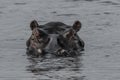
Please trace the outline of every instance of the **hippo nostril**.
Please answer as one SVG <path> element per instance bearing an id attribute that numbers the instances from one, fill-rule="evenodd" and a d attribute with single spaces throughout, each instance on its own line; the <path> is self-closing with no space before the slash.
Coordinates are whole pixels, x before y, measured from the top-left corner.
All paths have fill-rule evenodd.
<path id="1" fill-rule="evenodd" d="M 63 53 L 67 50 L 62 49 L 61 52 L 62 53 Z"/>
<path id="2" fill-rule="evenodd" d="M 41 53 L 42 53 L 42 50 L 41 49 L 37 49 L 38 52 Z"/>
<path id="3" fill-rule="evenodd" d="M 67 56 L 68 55 L 68 51 L 64 49 L 59 49 L 56 51 L 58 57 L 59 56 Z"/>

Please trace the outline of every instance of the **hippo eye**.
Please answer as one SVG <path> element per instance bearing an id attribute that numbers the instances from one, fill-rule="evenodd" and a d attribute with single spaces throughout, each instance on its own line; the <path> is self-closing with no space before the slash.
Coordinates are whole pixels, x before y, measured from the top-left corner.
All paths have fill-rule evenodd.
<path id="1" fill-rule="evenodd" d="M 33 38 L 32 40 L 34 40 Z"/>
<path id="2" fill-rule="evenodd" d="M 31 39 L 32 40 L 34 40 L 33 36 Z"/>
<path id="3" fill-rule="evenodd" d="M 42 38 L 40 36 L 36 36 L 38 40 L 39 39 Z"/>
<path id="4" fill-rule="evenodd" d="M 66 48 L 66 47 L 68 43 L 66 39 L 61 35 L 60 34 L 57 38 L 57 41 L 60 46 Z"/>
<path id="5" fill-rule="evenodd" d="M 41 37 L 39 40 L 38 38 L 39 42 L 40 42 L 44 41 L 43 40 Z"/>

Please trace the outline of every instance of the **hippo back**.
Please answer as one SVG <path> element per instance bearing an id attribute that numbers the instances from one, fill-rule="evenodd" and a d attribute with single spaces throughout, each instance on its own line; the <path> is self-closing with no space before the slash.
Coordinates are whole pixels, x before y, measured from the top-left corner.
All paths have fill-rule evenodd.
<path id="1" fill-rule="evenodd" d="M 39 29 L 40 28 L 44 30 L 49 34 L 60 34 L 71 28 L 72 27 L 61 22 L 50 22 L 48 23 L 47 23 L 43 25 L 39 25 Z"/>

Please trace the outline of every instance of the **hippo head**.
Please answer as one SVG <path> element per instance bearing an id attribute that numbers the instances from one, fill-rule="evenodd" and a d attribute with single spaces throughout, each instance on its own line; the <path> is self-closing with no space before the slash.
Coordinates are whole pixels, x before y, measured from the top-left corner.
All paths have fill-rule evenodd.
<path id="1" fill-rule="evenodd" d="M 32 33 L 26 44 L 28 48 L 27 48 L 29 52 L 26 52 L 33 55 L 38 56 L 42 54 L 43 54 L 43 50 L 47 45 L 48 44 L 50 39 L 47 33 L 43 30 L 39 28 L 37 21 L 35 21 L 35 20 L 31 22 L 30 27 L 32 31 Z"/>
<path id="2" fill-rule="evenodd" d="M 83 48 L 84 46 L 84 42 L 78 37 L 77 33 L 80 29 L 81 27 L 81 23 L 79 21 L 75 21 L 75 22 L 72 27 L 71 25 L 70 28 L 67 30 L 61 31 L 61 33 L 54 34 L 50 34 L 42 28 L 40 27 L 42 26 L 38 25 L 37 20 L 36 22 L 35 20 L 31 22 L 30 27 L 32 31 L 32 35 L 31 36 L 28 40 L 27 42 L 28 52 L 29 53 L 33 55 L 38 56 L 42 54 L 45 54 L 45 52 L 52 53 L 59 56 L 67 56 L 71 55 L 76 54 L 76 53 L 78 50 Z M 68 27 L 67 25 L 63 25 L 64 27 Z M 58 24 L 56 23 L 55 23 L 56 25 Z"/>
<path id="3" fill-rule="evenodd" d="M 67 56 L 71 55 L 75 55 L 78 51 L 83 49 L 84 45 L 84 42 L 78 37 L 77 33 L 80 29 L 81 27 L 81 23 L 77 21 L 76 21 L 72 27 L 72 28 L 67 31 L 63 32 L 65 33 L 59 35 L 57 39 L 58 43 L 59 44 L 61 48 L 57 51 L 58 54 Z"/>

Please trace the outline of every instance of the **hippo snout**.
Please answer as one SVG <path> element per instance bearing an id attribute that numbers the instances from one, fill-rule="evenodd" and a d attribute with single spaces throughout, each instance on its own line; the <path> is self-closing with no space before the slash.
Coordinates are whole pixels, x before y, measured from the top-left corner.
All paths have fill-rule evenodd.
<path id="1" fill-rule="evenodd" d="M 76 55 L 75 51 L 62 49 L 58 49 L 55 54 L 58 56 L 75 56 Z"/>
<path id="2" fill-rule="evenodd" d="M 27 47 L 27 55 L 28 55 L 37 56 L 35 57 L 39 56 L 43 54 L 43 50 L 41 49 L 37 49 L 33 47 L 29 47 L 28 49 Z"/>

